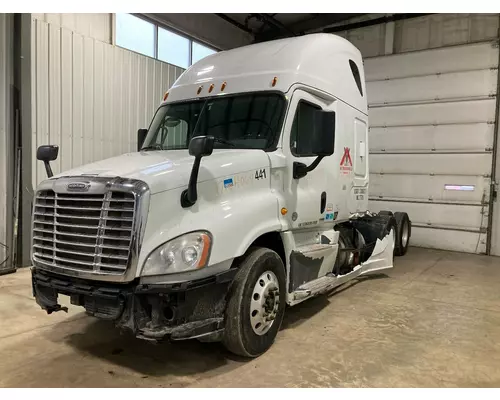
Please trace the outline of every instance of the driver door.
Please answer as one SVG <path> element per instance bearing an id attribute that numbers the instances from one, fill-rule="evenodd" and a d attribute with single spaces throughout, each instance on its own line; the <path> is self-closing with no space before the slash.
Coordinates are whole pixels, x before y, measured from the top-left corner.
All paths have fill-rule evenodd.
<path id="1" fill-rule="evenodd" d="M 336 171 L 333 165 L 333 156 L 324 157 L 316 168 L 300 179 L 293 179 L 294 163 L 298 162 L 309 166 L 317 157 L 310 152 L 312 127 L 314 123 L 314 114 L 315 110 L 335 111 L 336 102 L 329 102 L 302 90 L 295 90 L 292 97 L 285 126 L 282 147 L 287 160 L 287 173 L 288 177 L 285 182 L 285 194 L 287 206 L 291 219 L 290 223 L 292 231 L 308 230 L 320 227 L 325 220 L 326 214 L 328 214 L 328 221 L 333 212 L 335 200 L 333 186 Z"/>

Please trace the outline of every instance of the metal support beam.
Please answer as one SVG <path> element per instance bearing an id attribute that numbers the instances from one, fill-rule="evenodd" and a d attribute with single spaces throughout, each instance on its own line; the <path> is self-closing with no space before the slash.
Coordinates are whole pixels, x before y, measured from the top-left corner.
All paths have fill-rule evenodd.
<path id="1" fill-rule="evenodd" d="M 384 54 L 387 55 L 393 54 L 394 50 L 395 28 L 395 23 L 394 21 L 386 23 L 385 26 L 385 37 L 384 50 Z"/>
<path id="2" fill-rule="evenodd" d="M 252 34 L 252 31 L 244 25 L 233 19 L 224 14 L 220 13 L 216 13 L 215 15 L 227 22 L 240 29 L 248 33 Z"/>
<path id="3" fill-rule="evenodd" d="M 269 15 L 264 13 L 259 13 L 261 14 L 257 14 L 262 18 L 262 20 L 274 26 L 282 31 L 286 32 L 290 36 L 296 36 L 298 35 L 289 28 L 279 21 L 277 20 L 273 17 Z"/>
<path id="4" fill-rule="evenodd" d="M 357 29 L 370 26 L 402 20 L 425 16 L 432 15 L 428 13 L 426 14 L 395 14 L 365 21 L 358 22 L 345 25 L 336 26 L 323 29 L 323 32 L 330 33 L 341 32 L 341 31 Z"/>

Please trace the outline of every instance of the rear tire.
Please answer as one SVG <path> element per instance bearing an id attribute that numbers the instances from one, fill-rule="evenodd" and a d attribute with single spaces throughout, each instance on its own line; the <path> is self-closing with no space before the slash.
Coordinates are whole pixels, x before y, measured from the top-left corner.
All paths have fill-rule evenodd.
<path id="1" fill-rule="evenodd" d="M 285 268 L 279 255 L 271 249 L 255 247 L 250 250 L 242 262 L 229 290 L 225 316 L 225 327 L 223 343 L 226 348 L 233 353 L 241 356 L 253 358 L 259 356 L 270 348 L 274 341 L 280 328 L 283 319 L 285 307 L 286 283 Z"/>
<path id="2" fill-rule="evenodd" d="M 402 256 L 406 254 L 408 250 L 411 234 L 411 223 L 409 219 L 408 214 L 404 212 L 397 212 L 393 214 L 396 221 L 397 229 L 395 250 L 394 254 L 397 256 Z"/>

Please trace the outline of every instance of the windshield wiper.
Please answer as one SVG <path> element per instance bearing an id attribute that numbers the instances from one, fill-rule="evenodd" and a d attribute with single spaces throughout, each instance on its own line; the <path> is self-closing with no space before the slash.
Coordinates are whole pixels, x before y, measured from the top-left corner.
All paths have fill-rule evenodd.
<path id="1" fill-rule="evenodd" d="M 149 145 L 141 148 L 141 151 L 152 150 L 163 150 L 163 147 L 159 144 L 152 144 L 154 145 Z"/>

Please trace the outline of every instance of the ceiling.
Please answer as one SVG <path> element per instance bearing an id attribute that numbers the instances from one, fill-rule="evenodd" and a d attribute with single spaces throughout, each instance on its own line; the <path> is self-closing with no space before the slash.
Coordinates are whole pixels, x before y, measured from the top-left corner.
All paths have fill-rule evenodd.
<path id="1" fill-rule="evenodd" d="M 344 14 L 340 13 L 320 14 L 315 14 L 261 13 L 239 14 L 226 13 L 224 14 L 214 14 L 230 23 L 239 29 L 248 33 L 254 37 L 255 42 L 260 42 L 285 37 L 295 36 L 310 32 L 317 31 L 329 26 L 365 14 Z"/>

